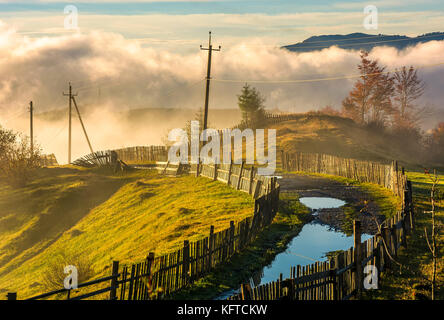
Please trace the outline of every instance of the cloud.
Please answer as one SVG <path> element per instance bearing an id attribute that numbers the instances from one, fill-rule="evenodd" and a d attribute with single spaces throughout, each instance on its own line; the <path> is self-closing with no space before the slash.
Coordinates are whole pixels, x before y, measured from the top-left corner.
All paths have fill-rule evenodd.
<path id="1" fill-rule="evenodd" d="M 84 114 L 87 127 L 91 134 L 96 149 L 102 149 L 134 145 L 159 143 L 166 130 L 182 125 L 185 119 L 162 118 L 137 121 L 137 125 L 121 117 L 119 111 L 146 107 L 163 108 L 197 109 L 203 105 L 204 79 L 206 67 L 206 51 L 189 54 L 180 54 L 165 50 L 142 47 L 138 41 L 125 39 L 122 35 L 104 32 L 81 33 L 52 37 L 31 38 L 18 34 L 6 24 L 0 24 L 0 124 L 18 130 L 27 131 L 26 107 L 32 99 L 37 113 L 57 109 L 66 110 L 67 100 L 61 93 L 67 90 L 68 81 L 72 81 L 74 91 L 78 93 L 77 100 Z M 240 82 L 212 82 L 210 108 L 236 108 L 237 95 L 245 81 L 252 80 L 271 81 L 339 77 L 357 73 L 356 66 L 359 62 L 359 52 L 334 47 L 315 52 L 295 54 L 258 41 L 245 41 L 214 54 L 213 67 L 213 79 L 232 79 Z M 352 86 L 354 80 L 337 80 L 307 83 L 253 83 L 266 97 L 266 107 L 301 112 L 331 104 L 338 107 Z M 419 65 L 443 62 L 444 41 L 434 41 L 401 51 L 387 47 L 375 48 L 370 54 L 390 69 L 406 65 Z M 37 123 L 39 140 L 47 153 L 55 150 L 62 162 L 67 161 L 64 157 L 66 149 L 66 117 L 54 120 L 42 119 Z M 442 108 L 443 67 L 420 69 L 420 76 L 427 82 L 426 101 Z M 75 157 L 88 152 L 79 128 L 74 140 L 83 147 L 75 149 Z M 189 118 L 193 116 L 194 111 L 188 111 Z"/>

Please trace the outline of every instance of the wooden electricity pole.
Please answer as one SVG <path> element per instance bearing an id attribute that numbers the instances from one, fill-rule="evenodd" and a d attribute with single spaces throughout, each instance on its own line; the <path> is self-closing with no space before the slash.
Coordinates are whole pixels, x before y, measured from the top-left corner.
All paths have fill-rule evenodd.
<path id="1" fill-rule="evenodd" d="M 33 130 L 33 103 L 34 102 L 30 101 L 30 110 L 29 108 L 30 114 L 30 142 L 31 152 L 31 156 L 33 155 L 34 147 Z"/>
<path id="2" fill-rule="evenodd" d="M 78 117 L 80 122 L 85 136 L 89 147 L 92 154 L 94 153 L 93 149 L 92 147 L 87 133 L 83 122 L 77 105 L 76 101 L 74 97 L 72 97 L 72 99 L 74 103 L 75 108 L 77 112 Z"/>
<path id="3" fill-rule="evenodd" d="M 210 89 L 211 73 L 212 51 L 221 51 L 221 46 L 218 47 L 218 49 L 213 49 L 211 31 L 209 33 L 209 43 L 208 48 L 203 48 L 201 44 L 200 49 L 204 50 L 208 51 L 208 60 L 207 67 L 206 86 L 205 101 L 204 114 L 204 118 L 203 131 L 207 130 L 208 122 L 208 117 L 209 95 Z M 199 148 L 199 157 L 197 165 L 197 169 L 196 176 L 199 176 L 200 165 L 200 146 Z"/>
<path id="4" fill-rule="evenodd" d="M 201 44 L 200 49 L 203 50 L 207 50 L 208 52 L 208 61 L 207 68 L 206 87 L 205 103 L 204 116 L 204 123 L 203 130 L 207 130 L 208 116 L 209 95 L 210 88 L 211 72 L 212 51 L 221 51 L 221 47 L 220 45 L 218 49 L 213 49 L 212 43 L 211 32 L 210 30 L 209 35 L 209 47 L 207 48 L 203 48 Z"/>
<path id="5" fill-rule="evenodd" d="M 68 164 L 72 163 L 71 162 L 71 151 L 72 131 L 72 98 L 75 96 L 77 96 L 77 94 L 73 95 L 72 92 L 72 87 L 70 82 L 69 84 L 69 93 L 67 94 L 63 93 L 64 96 L 68 96 L 69 98 L 69 108 L 68 117 L 69 123 L 68 146 Z"/>

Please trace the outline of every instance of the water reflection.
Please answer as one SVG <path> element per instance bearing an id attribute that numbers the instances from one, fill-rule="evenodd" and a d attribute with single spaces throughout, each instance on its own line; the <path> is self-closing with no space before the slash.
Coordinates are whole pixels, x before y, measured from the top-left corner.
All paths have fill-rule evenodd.
<path id="1" fill-rule="evenodd" d="M 251 276 L 249 284 L 253 287 L 266 283 L 277 280 L 282 272 L 284 279 L 290 277 L 290 268 L 299 265 L 303 266 L 319 261 L 327 261 L 326 253 L 339 250 L 347 250 L 353 246 L 353 236 L 348 236 L 341 232 L 335 230 L 329 226 L 320 223 L 317 219 L 303 226 L 301 231 L 289 244 L 287 250 L 277 255 L 270 265 L 266 266 L 262 270 Z M 344 201 L 332 198 L 307 197 L 299 199 L 301 203 L 314 210 L 326 208 L 337 208 L 346 204 Z M 228 291 L 220 295 L 217 299 L 225 299 L 234 294 L 239 292 L 239 289 Z M 364 233 L 361 241 L 365 241 L 373 236 Z"/>
<path id="2" fill-rule="evenodd" d="M 304 205 L 314 210 L 330 208 L 338 208 L 346 204 L 346 202 L 342 200 L 333 198 L 313 197 L 304 197 L 299 199 L 300 202 Z"/>

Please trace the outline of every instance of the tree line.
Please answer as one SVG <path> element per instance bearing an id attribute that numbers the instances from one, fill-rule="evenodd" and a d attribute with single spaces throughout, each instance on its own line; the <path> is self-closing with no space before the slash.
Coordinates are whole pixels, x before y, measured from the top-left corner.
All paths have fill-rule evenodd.
<path id="1" fill-rule="evenodd" d="M 444 158 L 444 122 L 439 123 L 430 133 L 424 133 L 421 129 L 421 122 L 424 118 L 433 114 L 432 108 L 421 105 L 420 98 L 424 95 L 425 87 L 424 81 L 419 77 L 418 72 L 413 66 L 400 68 L 393 72 L 389 72 L 379 61 L 371 59 L 368 52 L 363 50 L 360 54 L 360 62 L 357 67 L 360 75 L 346 98 L 342 102 L 340 111 L 328 105 L 321 109 L 320 113 L 349 118 L 358 124 L 372 130 L 385 133 L 393 140 L 409 141 L 409 147 L 417 152 L 424 151 L 426 155 L 421 160 L 431 161 L 441 165 Z M 242 114 L 242 119 L 241 127 L 255 128 L 266 125 L 264 106 L 264 98 L 257 89 L 245 84 L 238 96 L 238 105 Z"/>

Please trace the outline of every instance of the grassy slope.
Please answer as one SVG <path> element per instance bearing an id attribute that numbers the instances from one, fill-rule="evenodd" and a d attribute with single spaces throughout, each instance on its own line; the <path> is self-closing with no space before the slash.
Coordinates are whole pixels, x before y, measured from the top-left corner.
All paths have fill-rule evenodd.
<path id="1" fill-rule="evenodd" d="M 385 134 L 376 132 L 358 125 L 352 120 L 334 116 L 311 114 L 301 114 L 298 120 L 287 121 L 272 125 L 269 127 L 277 129 L 278 143 L 280 147 L 288 152 L 307 152 L 331 154 L 337 156 L 379 161 L 401 160 L 406 164 L 411 164 L 412 160 L 412 155 L 409 151 L 405 150 L 405 144 L 394 141 Z"/>
<path id="2" fill-rule="evenodd" d="M 431 279 L 432 263 L 432 258 L 427 246 L 423 228 L 427 228 L 430 235 L 431 230 L 431 217 L 430 213 L 423 213 L 431 209 L 430 198 L 431 183 L 425 174 L 417 172 L 408 172 L 408 177 L 412 182 L 414 194 L 415 216 L 416 230 L 407 240 L 407 249 L 403 248 L 399 251 L 398 261 L 409 268 L 401 269 L 397 268 L 384 274 L 380 284 L 382 289 L 375 292 L 371 292 L 367 297 L 373 299 L 414 299 L 414 295 L 418 293 L 430 297 L 430 290 L 427 290 L 428 283 L 421 277 Z M 439 239 L 441 246 L 438 256 L 440 259 L 437 270 L 438 280 L 442 283 L 437 295 L 437 299 L 444 299 L 444 278 L 443 273 L 444 261 L 443 257 L 444 251 L 443 243 L 444 237 L 441 229 Z M 442 199 L 438 204 L 436 209 L 436 221 L 442 225 L 444 222 L 444 202 Z M 444 175 L 440 175 L 441 181 L 439 187 L 442 193 L 444 189 Z"/>
<path id="3" fill-rule="evenodd" d="M 115 177 L 99 172 L 69 168 L 55 168 L 41 172 L 39 178 L 22 193 L 12 190 L 5 186 L 1 188 L 1 203 L 3 208 L 9 208 L 2 221 L 14 221 L 15 215 L 21 222 L 12 227 L 12 222 L 5 223 L 0 236 L 0 243 L 14 259 L 0 266 L 0 290 L 5 291 L 18 291 L 21 298 L 40 292 L 46 289 L 39 285 L 42 279 L 41 275 L 48 263 L 62 252 L 68 256 L 75 256 L 80 254 L 90 262 L 97 276 L 105 273 L 112 260 L 119 260 L 124 263 L 140 260 L 146 257 L 149 252 L 154 252 L 158 255 L 176 249 L 186 240 L 195 240 L 208 233 L 210 225 L 214 225 L 217 231 L 227 227 L 230 220 L 238 221 L 252 214 L 253 201 L 248 194 L 238 192 L 221 183 L 202 178 L 197 179 L 189 176 L 177 178 L 169 178 L 145 171 L 136 171 L 128 175 Z M 12 243 L 23 243 L 20 235 L 25 233 L 39 234 L 39 242 L 30 236 L 27 242 L 28 248 L 23 252 Z M 39 229 L 35 230 L 41 219 L 51 228 L 47 230 Z M 51 212 L 51 221 L 46 221 L 46 212 Z M 41 204 L 43 197 L 50 198 Z M 101 195 L 91 198 L 91 193 Z M 10 194 L 15 196 L 8 200 Z M 19 203 L 18 208 L 13 207 Z"/>
<path id="4" fill-rule="evenodd" d="M 181 291 L 172 298 L 177 299 L 211 299 L 230 289 L 239 287 L 241 283 L 245 283 L 253 275 L 261 271 L 263 267 L 271 263 L 277 254 L 285 250 L 291 239 L 297 235 L 305 224 L 311 220 L 311 215 L 310 210 L 300 203 L 298 195 L 294 193 L 281 193 L 280 200 L 279 210 L 271 225 L 264 230 L 253 243 L 246 248 L 243 252 L 234 256 L 231 260 L 215 269 L 215 271 L 197 281 L 190 287 Z"/>
<path id="5" fill-rule="evenodd" d="M 252 275 L 256 274 L 272 262 L 275 256 L 286 249 L 288 244 L 294 237 L 298 235 L 304 225 L 312 219 L 310 210 L 300 203 L 298 194 L 294 192 L 286 192 L 280 194 L 280 203 L 278 212 L 273 222 L 245 251 L 234 257 L 227 263 L 219 267 L 215 271 L 196 282 L 189 288 L 172 297 L 178 299 L 208 299 L 214 297 L 232 288 L 239 288 L 241 283 L 248 282 Z M 319 176 L 337 181 L 347 185 L 355 185 L 360 187 L 379 207 L 381 213 L 388 217 L 392 216 L 400 206 L 399 199 L 395 197 L 392 193 L 384 188 L 374 184 L 366 183 L 359 183 L 353 180 L 337 176 L 317 174 L 312 174 L 304 172 L 300 174 Z"/>

